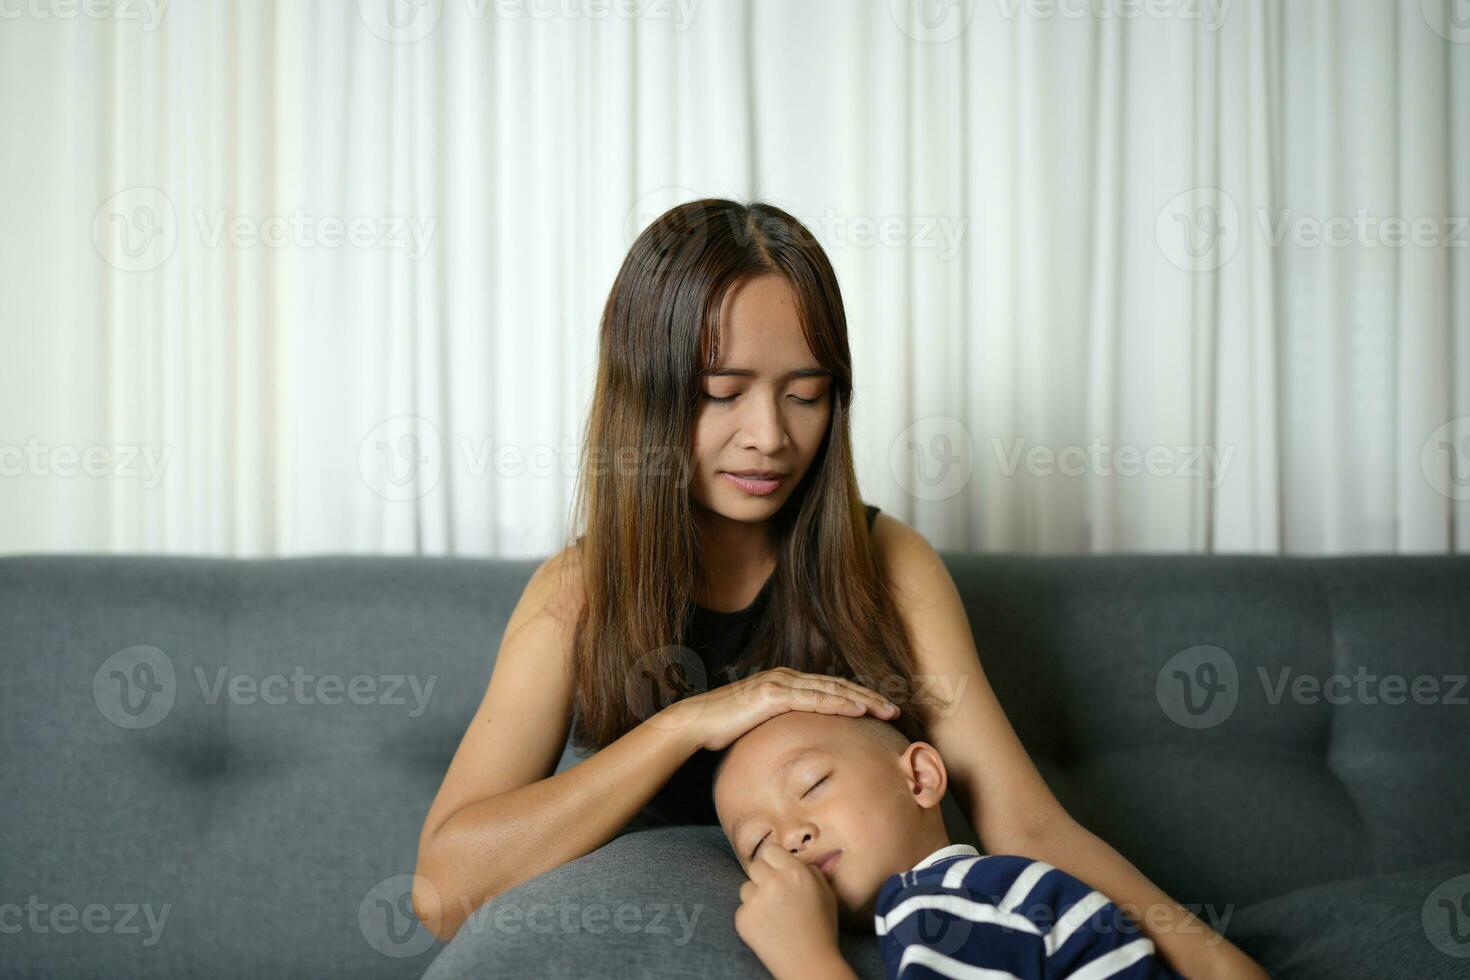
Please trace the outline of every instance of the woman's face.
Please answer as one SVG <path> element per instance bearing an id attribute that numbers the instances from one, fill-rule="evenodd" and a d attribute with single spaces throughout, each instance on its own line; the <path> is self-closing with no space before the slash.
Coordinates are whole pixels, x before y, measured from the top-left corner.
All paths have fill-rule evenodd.
<path id="1" fill-rule="evenodd" d="M 693 440 L 694 474 L 691 495 L 698 504 L 735 521 L 763 521 L 776 513 L 804 477 L 826 433 L 831 415 L 831 376 L 817 362 L 802 336 L 795 297 L 784 277 L 767 275 L 736 284 L 725 296 L 721 311 L 720 362 L 701 378 L 702 391 L 695 419 Z M 776 480 L 733 480 L 729 474 L 764 470 L 781 475 Z"/>

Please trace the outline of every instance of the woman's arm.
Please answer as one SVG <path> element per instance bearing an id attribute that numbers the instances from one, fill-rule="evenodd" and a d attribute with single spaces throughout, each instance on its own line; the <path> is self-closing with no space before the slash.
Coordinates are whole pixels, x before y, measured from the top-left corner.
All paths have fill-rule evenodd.
<path id="1" fill-rule="evenodd" d="M 1007 842 L 1006 851 L 1043 861 L 1064 870 L 1101 892 L 1131 916 L 1154 943 L 1159 956 L 1187 978 L 1244 978 L 1266 980 L 1267 976 L 1256 963 L 1185 908 L 1175 902 L 1114 849 L 1079 824 L 1059 806 L 1051 819 L 1032 829 L 1029 836 Z"/>
<path id="2" fill-rule="evenodd" d="M 945 763 L 951 786 L 987 852 L 1022 855 L 1044 861 L 1088 883 L 1133 915 L 1169 966 L 1191 978 L 1229 977 L 1265 980 L 1266 974 L 1245 954 L 1174 901 L 1117 852 L 1070 817 L 1051 792 L 1015 734 L 984 673 L 961 598 L 942 560 L 921 534 L 885 513 L 875 523 L 874 538 L 914 649 L 919 674 L 954 705 L 936 719 L 930 734 Z"/>
<path id="3" fill-rule="evenodd" d="M 575 622 L 574 575 L 559 575 L 565 552 L 546 561 L 533 575 L 507 625 L 487 691 L 456 752 L 421 830 L 413 898 L 416 914 L 437 937 L 448 941 L 475 909 L 494 895 L 599 848 L 624 827 L 698 748 L 692 727 L 643 723 L 573 767 L 554 775 L 571 722 L 571 631 Z"/>

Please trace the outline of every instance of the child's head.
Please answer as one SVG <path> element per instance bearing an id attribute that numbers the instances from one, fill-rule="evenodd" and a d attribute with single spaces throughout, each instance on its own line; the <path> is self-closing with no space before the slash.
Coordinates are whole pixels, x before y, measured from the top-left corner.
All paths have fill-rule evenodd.
<path id="1" fill-rule="evenodd" d="M 851 931 L 870 930 L 878 890 L 889 876 L 909 869 L 949 841 L 940 805 L 947 788 L 947 774 L 937 750 L 927 742 L 912 742 L 888 722 L 870 715 L 850 716 L 790 710 L 755 727 L 727 748 L 718 762 L 713 781 L 714 804 L 722 827 L 744 869 L 750 866 L 757 848 L 780 846 L 807 863 L 815 863 L 831 852 L 841 852 L 825 873 L 837 897 L 842 926 Z"/>

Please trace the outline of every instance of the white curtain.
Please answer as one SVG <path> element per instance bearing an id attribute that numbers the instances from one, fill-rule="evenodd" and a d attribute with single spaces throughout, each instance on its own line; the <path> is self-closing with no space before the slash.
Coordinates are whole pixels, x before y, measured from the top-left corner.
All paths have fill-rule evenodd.
<path id="1" fill-rule="evenodd" d="M 637 231 L 666 207 L 700 195 L 768 199 L 805 219 L 828 249 L 845 293 L 857 379 L 854 429 L 864 498 L 919 528 L 940 549 L 1000 551 L 1451 552 L 1470 543 L 1470 5 L 1464 0 L 757 0 L 363 0 L 356 2 L 54 4 L 0 0 L 0 269 L 0 550 L 148 552 L 250 556 L 348 552 L 544 555 L 563 537 L 596 358 L 597 319 L 615 270 Z"/>

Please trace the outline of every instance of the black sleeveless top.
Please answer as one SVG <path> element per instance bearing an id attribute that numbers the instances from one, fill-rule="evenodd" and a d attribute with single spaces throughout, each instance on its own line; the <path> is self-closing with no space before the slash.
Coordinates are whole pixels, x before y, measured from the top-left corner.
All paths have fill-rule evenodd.
<path id="1" fill-rule="evenodd" d="M 750 605 L 739 611 L 721 612 L 691 602 L 691 617 L 682 643 L 698 655 L 705 671 L 706 689 L 713 689 L 743 677 L 731 666 L 745 652 L 760 616 L 769 599 L 774 573 Z M 719 824 L 711 796 L 713 769 L 720 753 L 699 749 L 678 769 L 629 826 L 662 826 L 672 824 Z M 876 505 L 866 504 L 867 519 L 870 530 L 880 509 Z"/>

